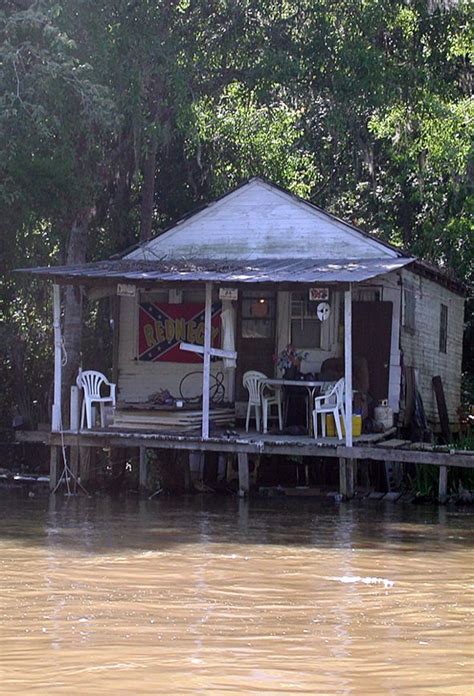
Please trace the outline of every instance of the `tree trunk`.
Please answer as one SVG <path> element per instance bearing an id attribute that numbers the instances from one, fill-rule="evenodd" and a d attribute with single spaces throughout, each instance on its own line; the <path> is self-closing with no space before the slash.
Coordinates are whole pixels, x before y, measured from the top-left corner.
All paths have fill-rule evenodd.
<path id="1" fill-rule="evenodd" d="M 143 168 L 143 176 L 144 178 L 142 192 L 141 218 L 140 235 L 140 241 L 145 241 L 151 238 L 154 205 L 155 183 L 155 175 L 156 159 L 158 147 L 158 140 L 156 132 L 153 132 L 148 145 L 148 149 Z"/>
<path id="2" fill-rule="evenodd" d="M 63 369 L 63 401 L 64 407 L 63 418 L 68 415 L 69 394 L 71 386 L 75 383 L 76 377 L 81 360 L 82 318 L 82 294 L 80 286 L 66 286 L 64 297 L 64 322 L 63 333 L 64 343 L 67 359 Z M 88 226 L 93 213 L 93 208 L 88 208 L 77 215 L 72 225 L 70 233 L 66 255 L 66 265 L 83 264 L 86 260 L 88 233 Z"/>

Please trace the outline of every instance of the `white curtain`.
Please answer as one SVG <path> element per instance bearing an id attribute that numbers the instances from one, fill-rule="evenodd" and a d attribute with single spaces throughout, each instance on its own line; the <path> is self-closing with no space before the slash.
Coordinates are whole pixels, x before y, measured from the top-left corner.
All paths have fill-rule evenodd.
<path id="1" fill-rule="evenodd" d="M 225 350 L 235 352 L 235 310 L 233 304 L 230 300 L 223 300 L 221 316 L 223 338 L 222 341 L 222 349 Z M 236 369 L 236 359 L 223 358 L 223 366 L 225 370 Z"/>

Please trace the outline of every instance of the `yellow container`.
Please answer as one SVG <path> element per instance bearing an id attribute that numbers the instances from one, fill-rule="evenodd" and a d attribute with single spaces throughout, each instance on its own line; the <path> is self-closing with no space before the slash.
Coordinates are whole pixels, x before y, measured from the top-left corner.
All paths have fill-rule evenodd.
<path id="1" fill-rule="evenodd" d="M 362 427 L 362 419 L 361 415 L 352 415 L 352 423 L 353 437 L 358 437 L 361 435 Z M 326 428 L 328 437 L 336 437 L 337 435 L 334 418 L 331 414 L 326 414 Z M 342 420 L 342 432 L 345 436 L 345 426 Z"/>

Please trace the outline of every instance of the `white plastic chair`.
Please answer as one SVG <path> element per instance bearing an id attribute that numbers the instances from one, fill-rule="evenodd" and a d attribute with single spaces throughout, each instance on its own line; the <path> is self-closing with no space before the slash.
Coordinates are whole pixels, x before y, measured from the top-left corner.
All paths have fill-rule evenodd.
<path id="1" fill-rule="evenodd" d="M 322 436 L 326 437 L 326 415 L 332 413 L 334 420 L 339 441 L 343 439 L 341 422 L 345 423 L 344 400 L 344 387 L 345 383 L 344 378 L 341 378 L 331 387 L 326 392 L 326 393 L 315 398 L 313 414 L 313 430 L 315 439 L 318 439 L 318 415 L 321 415 L 321 422 Z"/>
<path id="2" fill-rule="evenodd" d="M 249 393 L 249 399 L 247 408 L 246 427 L 248 433 L 252 407 L 254 408 L 255 413 L 256 429 L 260 432 L 260 426 L 261 410 L 263 410 L 263 432 L 267 434 L 269 412 L 273 404 L 277 406 L 280 431 L 283 427 L 283 417 L 282 408 L 281 387 L 274 388 L 262 383 L 267 377 L 264 373 L 257 371 L 247 371 L 243 377 L 243 384 Z"/>
<path id="3" fill-rule="evenodd" d="M 101 427 L 105 427 L 105 404 L 111 404 L 114 408 L 116 404 L 116 385 L 109 382 L 103 374 L 97 371 L 81 371 L 78 377 L 77 384 L 84 390 L 84 394 L 81 417 L 81 430 L 84 426 L 85 419 L 89 430 L 93 427 L 93 404 L 96 403 L 100 404 L 100 415 Z M 110 388 L 109 395 L 103 396 L 100 391 L 103 385 Z"/>

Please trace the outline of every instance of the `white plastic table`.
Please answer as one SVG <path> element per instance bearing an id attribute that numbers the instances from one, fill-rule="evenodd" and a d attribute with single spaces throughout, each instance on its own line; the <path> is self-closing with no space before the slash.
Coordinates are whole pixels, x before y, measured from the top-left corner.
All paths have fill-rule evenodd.
<path id="1" fill-rule="evenodd" d="M 314 404 L 315 391 L 323 386 L 330 384 L 335 384 L 334 380 L 330 381 L 312 380 L 301 380 L 277 379 L 268 378 L 261 381 L 261 383 L 270 386 L 279 386 L 304 387 L 307 389 L 309 398 L 308 400 L 307 415 L 308 430 L 309 434 L 312 434 L 312 412 Z"/>

